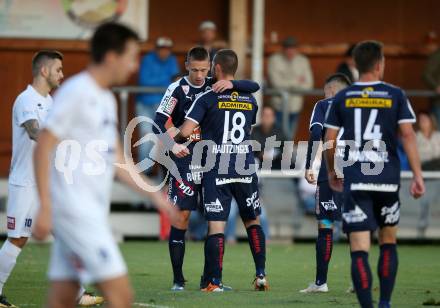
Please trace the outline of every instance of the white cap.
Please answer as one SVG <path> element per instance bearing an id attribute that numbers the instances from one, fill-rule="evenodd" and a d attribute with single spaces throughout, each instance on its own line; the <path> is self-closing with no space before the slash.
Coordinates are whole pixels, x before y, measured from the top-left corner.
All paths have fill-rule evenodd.
<path id="1" fill-rule="evenodd" d="M 216 26 L 214 22 L 207 20 L 209 21 L 205 21 L 200 24 L 199 29 L 201 31 L 210 29 L 208 30 L 216 30 L 217 27 Z"/>
<path id="2" fill-rule="evenodd" d="M 170 38 L 164 37 L 159 37 L 156 41 L 156 47 L 162 48 L 164 47 L 171 48 L 173 46 L 173 42 Z"/>

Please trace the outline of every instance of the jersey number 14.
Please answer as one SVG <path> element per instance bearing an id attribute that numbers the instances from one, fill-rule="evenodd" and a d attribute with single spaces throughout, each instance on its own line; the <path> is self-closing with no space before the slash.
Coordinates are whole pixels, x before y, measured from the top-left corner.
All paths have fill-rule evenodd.
<path id="1" fill-rule="evenodd" d="M 379 142 L 382 138 L 382 134 L 381 129 L 379 124 L 375 124 L 377 119 L 378 111 L 377 109 L 371 109 L 367 123 L 364 131 L 362 135 L 362 109 L 358 108 L 354 109 L 355 122 L 354 120 L 355 128 L 355 141 L 358 146 L 361 146 L 363 140 L 367 141 L 369 140 L 373 140 L 373 146 L 377 148 L 379 147 Z"/>

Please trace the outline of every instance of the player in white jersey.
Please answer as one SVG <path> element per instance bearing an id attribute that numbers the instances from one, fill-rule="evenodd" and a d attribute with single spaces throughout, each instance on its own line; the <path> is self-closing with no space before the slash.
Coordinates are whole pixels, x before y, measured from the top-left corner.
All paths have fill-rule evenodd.
<path id="1" fill-rule="evenodd" d="M 39 137 L 34 154 L 35 172 L 40 201 L 40 206 L 35 223 L 34 236 L 39 239 L 43 239 L 52 231 L 55 238 L 49 268 L 50 289 L 48 306 L 52 308 L 64 308 L 75 307 L 75 297 L 81 281 L 93 283 L 100 289 L 108 303 L 108 307 L 117 308 L 131 307 L 132 293 L 128 280 L 126 266 L 112 235 L 108 220 L 111 192 L 114 176 L 142 194 L 149 196 L 157 207 L 170 213 L 171 217 L 176 217 L 173 208 L 159 192 L 151 193 L 137 185 L 139 179 L 148 182 L 133 165 L 132 161 L 125 163 L 123 150 L 118 139 L 116 101 L 109 88 L 126 82 L 130 76 L 138 67 L 139 42 L 137 34 L 125 26 L 114 23 L 108 23 L 99 26 L 91 40 L 91 63 L 88 69 L 67 80 L 60 88 L 54 98 L 54 106 Z"/>
<path id="2" fill-rule="evenodd" d="M 18 256 L 31 234 L 31 228 L 38 205 L 38 196 L 34 176 L 32 156 L 40 128 L 44 122 L 49 111 L 52 107 L 52 98 L 49 93 L 59 86 L 63 77 L 62 66 L 63 55 L 57 51 L 51 50 L 42 50 L 35 54 L 32 61 L 33 82 L 17 98 L 13 106 L 12 118 L 13 142 L 13 148 L 11 166 L 9 177 L 9 191 L 7 211 L 7 217 L 8 239 L 0 250 L 0 294 L 2 294 L 3 287 L 14 267 Z M 92 306 L 103 302 L 103 298 L 86 293 L 83 287 L 78 294 L 78 305 L 83 306 Z M 10 304 L 4 295 L 0 295 L 0 307 L 15 307 Z"/>

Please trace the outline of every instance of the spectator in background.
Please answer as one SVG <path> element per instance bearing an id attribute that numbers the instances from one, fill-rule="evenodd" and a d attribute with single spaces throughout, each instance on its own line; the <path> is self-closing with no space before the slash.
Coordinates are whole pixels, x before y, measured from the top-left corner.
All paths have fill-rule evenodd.
<path id="1" fill-rule="evenodd" d="M 213 59 L 215 54 L 219 49 L 226 48 L 226 42 L 222 41 L 216 41 L 217 35 L 217 28 L 214 22 L 208 20 L 201 23 L 199 27 L 200 39 L 199 44 L 205 48 L 209 53 L 211 61 Z"/>
<path id="2" fill-rule="evenodd" d="M 429 58 L 423 73 L 423 79 L 427 86 L 434 91 L 439 95 L 440 95 L 440 48 L 436 50 Z M 440 96 L 436 96 L 432 98 L 432 111 L 434 114 L 438 124 L 440 121 Z"/>
<path id="3" fill-rule="evenodd" d="M 440 133 L 437 129 L 437 124 L 434 116 L 425 112 L 421 112 L 418 116 L 418 128 L 416 136 L 417 138 L 417 146 L 419 150 L 421 163 L 422 163 L 422 169 L 427 171 L 440 170 Z M 426 180 L 426 193 L 420 200 L 420 206 L 421 204 L 418 226 L 418 235 L 423 237 L 429 224 L 429 211 L 432 204 L 438 201 L 438 192 L 437 190 L 438 184 L 436 180 Z"/>
<path id="4" fill-rule="evenodd" d="M 348 77 L 352 83 L 357 81 L 359 78 L 359 72 L 356 67 L 354 61 L 352 53 L 353 53 L 354 47 L 357 45 L 353 44 L 348 49 L 345 53 L 343 62 L 338 65 L 336 72 L 338 73 L 342 73 Z"/>
<path id="5" fill-rule="evenodd" d="M 271 105 L 264 105 L 261 114 L 261 120 L 260 124 L 254 127 L 251 134 L 251 139 L 259 142 L 261 146 L 261 150 L 254 153 L 256 158 L 259 160 L 260 164 L 265 160 L 272 161 L 272 169 L 281 169 L 281 159 L 283 148 L 284 143 L 283 142 L 279 148 L 273 148 L 265 149 L 265 145 L 267 137 L 275 136 L 277 141 L 286 141 L 287 139 L 284 134 L 282 130 L 276 125 L 276 112 L 275 108 Z"/>
<path id="6" fill-rule="evenodd" d="M 172 53 L 173 43 L 171 39 L 164 37 L 159 37 L 156 41 L 155 49 L 143 57 L 141 63 L 139 73 L 139 80 L 138 82 L 140 86 L 157 87 L 166 87 L 172 82 L 174 77 L 179 73 L 179 68 L 176 57 Z M 164 94 L 162 91 L 161 93 L 147 93 L 138 95 L 136 103 L 136 115 L 148 117 L 153 121 L 158 107 Z M 154 144 L 150 138 L 150 140 L 139 145 L 139 161 L 146 159 L 146 163 L 142 164 L 140 169 L 148 171 L 154 164 L 153 160 L 147 158 L 153 157 L 150 154 Z M 140 136 L 141 138 L 152 132 L 152 127 L 150 123 L 142 122 L 140 125 Z"/>
<path id="7" fill-rule="evenodd" d="M 271 56 L 268 62 L 268 72 L 269 82 L 272 87 L 282 90 L 293 90 L 298 89 L 307 90 L 313 88 L 313 75 L 309 61 L 304 55 L 300 54 L 298 47 L 298 43 L 296 39 L 292 37 L 289 37 L 282 42 L 282 51 Z M 287 110 L 288 114 L 288 123 L 289 131 L 293 137 L 295 136 L 297 120 L 303 106 L 303 97 L 296 95 L 289 95 Z M 277 122 L 282 124 L 282 113 L 283 109 L 280 97 L 273 96 L 273 103 L 277 111 Z"/>

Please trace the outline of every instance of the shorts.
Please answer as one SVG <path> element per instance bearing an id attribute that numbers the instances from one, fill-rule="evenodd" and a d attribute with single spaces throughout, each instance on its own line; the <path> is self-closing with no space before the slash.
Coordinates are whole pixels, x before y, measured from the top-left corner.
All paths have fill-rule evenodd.
<path id="1" fill-rule="evenodd" d="M 344 211 L 342 215 L 343 219 L 343 229 L 345 233 L 364 231 L 375 231 L 379 227 L 394 226 L 398 224 L 400 216 L 400 208 L 399 191 L 394 192 L 368 191 L 354 190 L 356 191 L 344 191 Z"/>
<path id="2" fill-rule="evenodd" d="M 332 222 L 341 220 L 342 213 L 343 199 L 343 193 L 339 193 L 332 190 L 329 185 L 328 181 L 318 182 L 315 198 L 316 204 L 315 209 L 315 213 L 317 220 L 328 220 Z"/>
<path id="3" fill-rule="evenodd" d="M 254 220 L 261 214 L 261 206 L 259 196 L 258 183 L 258 179 L 256 175 L 252 175 L 250 176 L 236 178 L 204 177 L 202 180 L 204 208 L 205 217 L 207 221 L 227 221 L 229 215 L 232 198 L 234 197 L 237 203 L 240 215 L 243 221 Z"/>
<path id="4" fill-rule="evenodd" d="M 11 238 L 30 237 L 32 234 L 32 225 L 39 206 L 39 200 L 36 186 L 21 186 L 10 184 L 8 186 L 7 220 L 7 235 Z"/>
<path id="5" fill-rule="evenodd" d="M 197 170 L 201 167 L 191 165 L 191 155 L 189 159 L 175 159 L 177 170 L 181 177 L 182 181 L 180 181 L 170 173 L 168 192 L 168 200 L 175 205 L 181 210 L 187 210 L 192 211 L 197 210 L 202 203 L 201 188 L 201 174 L 203 173 Z"/>
<path id="6" fill-rule="evenodd" d="M 54 213 L 54 241 L 52 248 L 48 276 L 50 281 L 77 281 L 83 284 L 98 283 L 121 277 L 127 275 L 127 268 L 117 245 L 112 235 L 111 230 L 106 218 L 96 218 L 71 212 L 67 214 L 59 215 Z"/>

